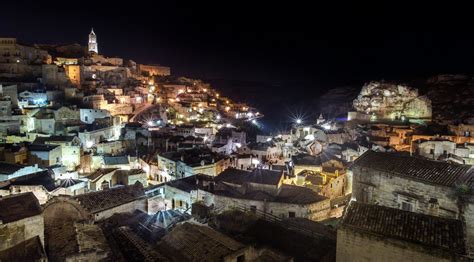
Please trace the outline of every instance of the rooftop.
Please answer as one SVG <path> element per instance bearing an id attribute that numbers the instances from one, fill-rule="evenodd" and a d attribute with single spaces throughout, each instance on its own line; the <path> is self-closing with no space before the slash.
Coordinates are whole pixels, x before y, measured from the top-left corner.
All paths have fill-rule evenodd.
<path id="1" fill-rule="evenodd" d="M 46 142 L 71 142 L 76 137 L 74 136 L 51 136 L 49 137 L 38 137 L 34 140 L 33 144 L 43 144 Z"/>
<path id="2" fill-rule="evenodd" d="M 103 156 L 103 160 L 105 165 L 128 165 L 129 163 L 129 161 L 128 156 Z"/>
<path id="3" fill-rule="evenodd" d="M 32 144 L 28 146 L 28 147 L 30 151 L 43 151 L 48 152 L 53 150 L 60 146 L 59 145 L 41 144 Z"/>
<path id="4" fill-rule="evenodd" d="M 376 152 L 369 150 L 361 156 L 352 164 L 351 169 L 355 167 L 362 167 L 390 173 L 395 175 L 439 185 L 453 187 L 459 182 L 465 183 L 469 185 L 473 185 L 473 170 L 469 170 L 473 167 L 468 165 L 452 164 L 444 162 L 434 161 L 402 154 L 394 153 L 390 153 Z"/>
<path id="5" fill-rule="evenodd" d="M 0 174 L 12 174 L 21 169 L 27 166 L 18 165 L 18 164 L 0 163 Z"/>
<path id="6" fill-rule="evenodd" d="M 197 181 L 204 181 L 202 180 L 212 181 L 213 177 L 201 174 L 196 174 L 198 175 L 195 175 L 171 181 L 166 183 L 166 184 L 170 186 L 181 190 L 189 193 L 193 190 L 195 190 L 200 187 Z"/>
<path id="7" fill-rule="evenodd" d="M 338 158 L 332 155 L 324 154 L 320 154 L 315 156 L 307 154 L 298 154 L 300 155 L 293 156 L 292 159 L 293 164 L 296 165 L 316 166 L 320 166 L 324 163 L 331 160 L 339 160 Z"/>
<path id="8" fill-rule="evenodd" d="M 50 192 L 57 188 L 57 185 L 56 185 L 54 180 L 47 169 L 43 171 L 41 171 L 34 173 L 15 178 L 10 180 L 6 183 L 4 188 L 7 188 L 13 185 L 19 186 L 23 185 L 28 186 L 33 186 L 40 185 Z"/>
<path id="9" fill-rule="evenodd" d="M 461 220 L 449 219 L 416 213 L 382 206 L 365 204 L 354 201 L 351 202 L 344 215 L 341 222 L 343 228 L 349 228 L 354 230 L 414 243 L 429 247 L 444 249 L 453 251 L 459 254 L 465 254 L 466 252 L 464 229 Z"/>
<path id="10" fill-rule="evenodd" d="M 90 193 L 79 195 L 74 197 L 81 205 L 92 213 L 98 212 L 118 206 L 123 204 L 131 202 L 144 196 L 144 191 L 143 186 L 139 183 L 129 186 L 124 186 Z"/>
<path id="11" fill-rule="evenodd" d="M 251 171 L 240 170 L 240 169 L 229 168 L 224 170 L 220 175 L 216 177 L 216 181 L 232 183 L 233 184 L 237 184 L 241 185 L 245 183 L 252 183 L 272 185 L 278 185 L 283 175 L 283 171 L 277 171 L 265 169 L 255 169 Z"/>
<path id="12" fill-rule="evenodd" d="M 86 177 L 92 181 L 93 181 L 103 176 L 103 175 L 111 173 L 119 169 L 117 168 L 101 168 L 89 174 L 84 175 L 86 176 Z"/>
<path id="13" fill-rule="evenodd" d="M 20 220 L 26 218 L 42 214 L 42 209 L 37 199 L 32 192 L 26 192 L 28 193 L 17 194 L 4 197 L 0 198 L 0 220 L 4 223 L 8 223 Z"/>
<path id="14" fill-rule="evenodd" d="M 166 235 L 158 245 L 160 251 L 168 255 L 170 255 L 176 252 L 181 254 L 189 261 L 220 261 L 226 256 L 231 254 L 245 247 L 244 245 L 225 235 L 207 226 L 202 226 L 189 223 L 185 223 L 175 227 L 171 232 Z"/>
<path id="15" fill-rule="evenodd" d="M 213 194 L 233 198 L 244 199 L 258 201 L 277 202 L 281 203 L 296 204 L 304 205 L 319 202 L 327 199 L 327 197 L 318 194 L 314 191 L 308 188 L 292 185 L 282 185 L 276 193 L 277 194 L 273 194 L 265 191 L 257 190 L 247 190 L 244 192 L 233 187 L 223 184 L 219 184 L 215 190 L 211 191 Z"/>

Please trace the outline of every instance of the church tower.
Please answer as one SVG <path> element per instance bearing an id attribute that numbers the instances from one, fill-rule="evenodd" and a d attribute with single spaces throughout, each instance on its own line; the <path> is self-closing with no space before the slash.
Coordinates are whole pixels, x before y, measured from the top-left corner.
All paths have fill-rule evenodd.
<path id="1" fill-rule="evenodd" d="M 91 33 L 89 34 L 88 49 L 89 52 L 96 52 L 94 53 L 98 54 L 98 46 L 96 34 L 94 32 L 92 27 Z"/>

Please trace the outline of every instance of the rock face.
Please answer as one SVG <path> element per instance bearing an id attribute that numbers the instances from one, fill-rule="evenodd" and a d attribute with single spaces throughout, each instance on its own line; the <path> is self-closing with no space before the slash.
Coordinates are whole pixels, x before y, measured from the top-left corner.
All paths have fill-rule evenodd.
<path id="1" fill-rule="evenodd" d="M 467 122 L 474 121 L 474 80 L 471 76 L 459 75 L 438 75 L 427 80 L 426 85 L 422 88 L 426 89 L 426 96 L 432 101 L 433 109 L 433 119 L 442 124 L 453 124 L 463 120 Z"/>
<path id="2" fill-rule="evenodd" d="M 318 112 L 322 113 L 325 118 L 328 119 L 336 118 L 342 116 L 344 117 L 347 116 L 347 112 L 352 110 L 353 105 L 352 102 L 357 96 L 359 94 L 360 86 L 356 85 L 352 86 L 347 86 L 334 88 L 329 90 L 318 99 Z"/>
<path id="3" fill-rule="evenodd" d="M 358 96 L 353 102 L 353 106 L 356 111 L 361 113 L 373 115 L 380 119 L 399 119 L 403 117 L 414 119 L 430 119 L 432 114 L 431 103 L 427 97 L 419 95 L 418 90 L 404 85 L 381 82 L 371 82 L 364 85 Z"/>

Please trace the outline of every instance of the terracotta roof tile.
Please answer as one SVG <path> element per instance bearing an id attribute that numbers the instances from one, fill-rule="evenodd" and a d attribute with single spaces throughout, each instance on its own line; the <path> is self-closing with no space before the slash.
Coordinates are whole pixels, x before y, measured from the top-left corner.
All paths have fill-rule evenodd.
<path id="1" fill-rule="evenodd" d="M 369 233 L 411 242 L 430 247 L 439 248 L 453 251 L 459 254 L 465 254 L 466 252 L 464 229 L 461 220 L 450 219 L 416 213 L 383 206 L 366 204 L 354 201 L 350 203 L 345 213 L 341 222 L 342 225 L 358 231 L 364 231 Z"/>
<path id="2" fill-rule="evenodd" d="M 352 164 L 351 169 L 355 167 L 362 167 L 390 173 L 394 175 L 406 177 L 413 179 L 435 184 L 452 187 L 461 182 L 472 185 L 472 173 L 471 166 L 467 165 L 452 164 L 443 162 L 429 160 L 417 157 L 413 157 L 397 153 L 390 153 L 376 152 L 369 150 L 361 156 Z"/>

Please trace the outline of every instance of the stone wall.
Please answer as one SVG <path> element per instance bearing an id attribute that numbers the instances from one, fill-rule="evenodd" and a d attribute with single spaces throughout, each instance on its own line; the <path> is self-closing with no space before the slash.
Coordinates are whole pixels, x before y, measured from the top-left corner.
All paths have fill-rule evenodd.
<path id="1" fill-rule="evenodd" d="M 329 218 L 330 212 L 330 200 L 328 199 L 315 203 L 303 205 L 301 204 L 296 204 L 277 202 L 258 201 L 246 199 L 233 198 L 217 195 L 204 191 L 199 191 L 201 198 L 207 206 L 214 205 L 215 209 L 223 211 L 238 207 L 242 208 L 243 207 L 249 209 L 254 205 L 257 211 L 265 212 L 283 218 L 289 218 L 289 212 L 294 212 L 296 217 L 307 218 L 311 220 L 318 221 Z"/>
<path id="2" fill-rule="evenodd" d="M 352 187 L 353 197 L 359 201 L 381 205 L 389 207 L 401 209 L 401 202 L 411 202 L 414 206 L 413 212 L 415 212 L 443 217 L 458 219 L 459 210 L 454 188 L 440 186 L 424 183 L 395 176 L 391 174 L 365 168 L 354 167 L 352 171 L 353 175 L 353 185 Z M 429 203 L 431 199 L 436 199 L 440 208 L 435 208 Z"/>
<path id="3" fill-rule="evenodd" d="M 94 221 L 99 221 L 110 217 L 114 214 L 117 213 L 128 212 L 132 212 L 136 210 L 140 210 L 144 212 L 147 212 L 147 199 L 143 198 L 145 199 L 140 199 L 127 203 L 105 210 L 95 213 L 94 214 Z"/>
<path id="4" fill-rule="evenodd" d="M 37 215 L 9 223 L 5 224 L 0 223 L 0 251 L 4 250 L 36 236 L 40 236 L 39 237 L 44 247 L 44 224 L 43 215 Z"/>
<path id="5" fill-rule="evenodd" d="M 375 236 L 368 234 L 362 234 L 347 228 L 339 228 L 337 235 L 337 243 L 336 260 L 337 262 L 368 261 L 382 261 L 386 262 L 411 261 L 415 262 L 448 261 L 453 261 L 454 258 L 446 254 L 433 249 L 426 249 L 421 246 L 407 242 L 390 239 L 385 237 Z"/>

